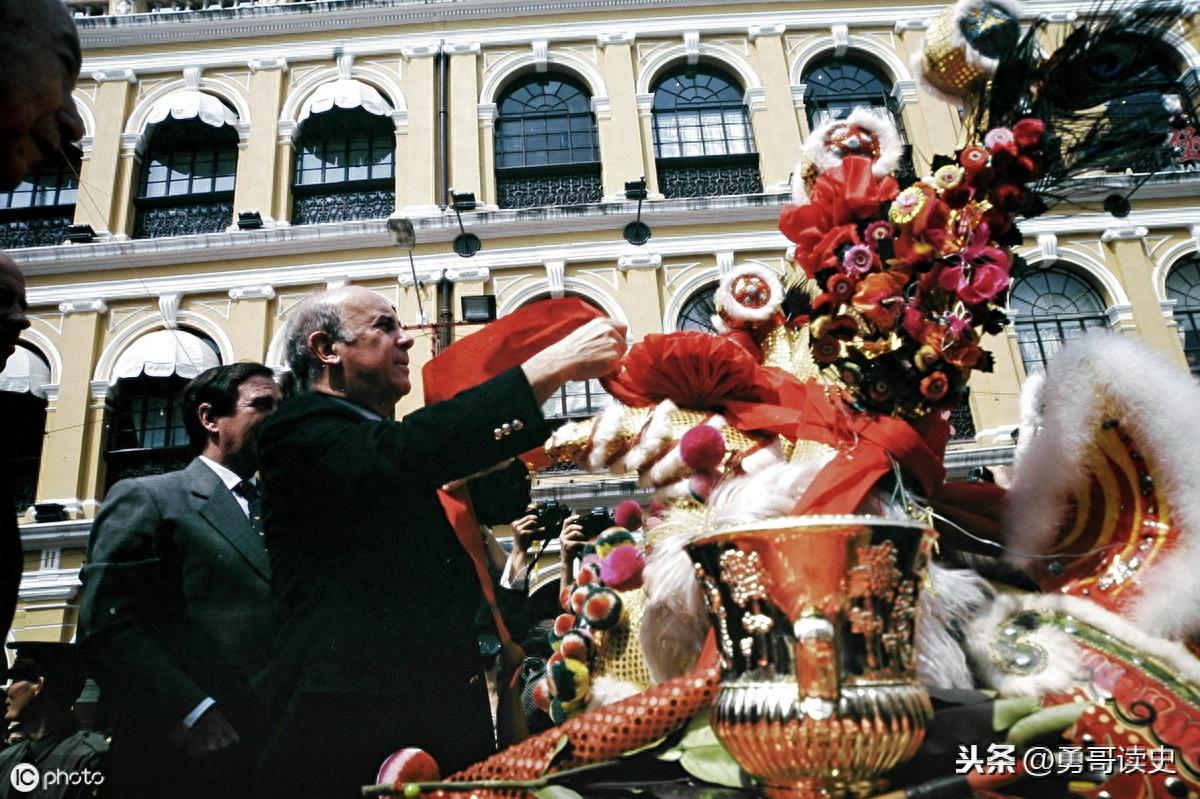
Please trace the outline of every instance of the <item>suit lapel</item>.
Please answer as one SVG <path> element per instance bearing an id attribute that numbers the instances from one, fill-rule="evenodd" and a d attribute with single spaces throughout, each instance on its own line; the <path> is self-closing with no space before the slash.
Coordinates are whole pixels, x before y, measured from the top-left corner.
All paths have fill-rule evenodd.
<path id="1" fill-rule="evenodd" d="M 192 493 L 199 503 L 198 513 L 223 538 L 244 557 L 253 570 L 265 579 L 269 579 L 269 559 L 261 538 L 255 531 L 237 501 L 213 471 L 198 459 L 194 459 L 185 472 Z"/>

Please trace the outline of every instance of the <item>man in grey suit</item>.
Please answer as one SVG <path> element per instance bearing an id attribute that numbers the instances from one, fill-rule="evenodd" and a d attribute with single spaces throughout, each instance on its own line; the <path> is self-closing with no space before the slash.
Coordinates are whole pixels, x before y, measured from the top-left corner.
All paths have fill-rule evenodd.
<path id="1" fill-rule="evenodd" d="M 257 491 L 257 441 L 260 425 L 274 410 L 281 396 L 270 369 L 259 364 L 241 363 L 209 369 L 190 382 L 184 392 L 185 422 L 196 458 L 182 471 L 118 482 L 110 491 L 94 522 L 83 579 L 78 636 L 114 721 L 111 792 L 117 797 L 182 796 L 249 797 L 258 742 L 264 722 L 260 695 L 271 625 L 270 568 L 262 537 L 261 504 Z"/>

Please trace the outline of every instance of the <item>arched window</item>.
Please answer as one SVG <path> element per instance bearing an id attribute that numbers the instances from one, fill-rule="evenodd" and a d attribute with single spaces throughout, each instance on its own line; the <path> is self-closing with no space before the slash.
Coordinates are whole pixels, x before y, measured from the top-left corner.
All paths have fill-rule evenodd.
<path id="1" fill-rule="evenodd" d="M 518 80 L 499 98 L 495 134 L 495 156 L 498 205 L 503 208 L 514 208 L 595 203 L 603 199 L 597 129 L 589 94 L 579 81 L 562 74 L 543 72 Z"/>
<path id="2" fill-rule="evenodd" d="M 110 396 L 111 414 L 108 432 L 107 457 L 107 486 L 127 477 L 161 473 L 181 468 L 191 459 L 183 418 L 182 392 L 189 380 L 206 369 L 220 364 L 217 345 L 203 333 L 182 329 L 160 330 L 145 335 L 135 341 L 117 360 Z"/>
<path id="3" fill-rule="evenodd" d="M 1169 299 L 1177 300 L 1173 311 L 1180 333 L 1181 340 L 1189 366 L 1194 374 L 1200 374 L 1200 254 L 1192 254 L 1179 261 L 1168 274 L 1166 280 L 1166 292 Z"/>
<path id="4" fill-rule="evenodd" d="M 395 127 L 390 117 L 372 113 L 362 108 L 346 109 L 336 107 L 313 115 L 302 123 L 297 140 L 294 175 L 292 224 L 305 224 L 366 219 L 385 219 L 395 212 Z"/>
<path id="5" fill-rule="evenodd" d="M 706 64 L 682 66 L 671 70 L 658 79 L 653 88 L 652 120 L 659 189 L 666 198 L 761 193 L 762 185 L 743 89 L 724 71 Z"/>
<path id="6" fill-rule="evenodd" d="M 135 202 L 136 214 L 134 238 L 144 238 L 222 232 L 232 224 L 235 177 L 238 152 L 238 134 L 230 124 L 215 126 L 197 117 L 192 119 L 166 119 L 153 128 L 146 148 Z M 205 95 L 214 103 L 221 104 L 209 95 Z"/>
<path id="7" fill-rule="evenodd" d="M 803 77 L 805 88 L 804 99 L 810 130 L 828 120 L 846 118 L 856 107 L 864 107 L 889 120 L 895 125 L 901 139 L 905 143 L 905 155 L 897 172 L 912 174 L 911 149 L 908 145 L 898 102 L 892 95 L 892 84 L 883 71 L 873 64 L 858 58 L 829 56 L 814 61 L 806 70 Z"/>
<path id="8" fill-rule="evenodd" d="M 26 178 L 13 191 L 0 193 L 0 249 L 60 245 L 66 240 L 66 228 L 73 223 L 78 187 L 79 158 L 63 158 L 44 164 L 37 174 Z"/>
<path id="9" fill-rule="evenodd" d="M 718 283 L 714 282 L 694 292 L 683 304 L 676 326 L 677 330 L 684 331 L 717 332 L 711 318 L 716 313 L 715 302 L 715 294 Z"/>
<path id="10" fill-rule="evenodd" d="M 47 402 L 44 388 L 50 381 L 50 368 L 45 358 L 37 351 L 21 342 L 0 374 L 0 417 L 5 421 L 0 427 L 0 451 L 8 461 L 14 510 L 20 515 L 34 504 L 46 421 Z"/>
<path id="11" fill-rule="evenodd" d="M 1084 336 L 1089 329 L 1108 327 L 1105 304 L 1100 294 L 1084 279 L 1060 262 L 1048 268 L 1028 267 L 1016 276 L 1011 291 L 1010 306 L 1014 312 L 1018 344 L 1027 375 L 1043 372 L 1047 361 L 1069 340 Z"/>

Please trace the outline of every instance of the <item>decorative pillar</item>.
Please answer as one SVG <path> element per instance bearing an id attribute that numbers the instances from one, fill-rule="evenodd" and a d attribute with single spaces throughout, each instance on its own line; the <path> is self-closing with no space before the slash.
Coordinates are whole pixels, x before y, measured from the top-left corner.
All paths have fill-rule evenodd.
<path id="1" fill-rule="evenodd" d="M 97 385 L 92 384 L 92 370 L 102 342 L 104 317 L 108 310 L 103 300 L 63 303 L 58 307 L 62 315 L 62 340 L 71 344 L 65 355 L 56 396 L 47 408 L 46 433 L 42 452 L 37 493 L 38 502 L 54 502 L 64 505 L 72 516 L 93 516 L 103 488 L 103 449 L 106 439 L 104 425 L 108 384 L 102 381 Z"/>
<path id="2" fill-rule="evenodd" d="M 649 196 L 661 198 L 662 196 L 657 174 L 656 156 L 652 126 L 652 112 L 654 95 L 650 94 L 639 94 L 635 97 L 643 156 L 643 163 Z"/>
<path id="3" fill-rule="evenodd" d="M 436 183 L 438 154 L 437 141 L 437 105 L 434 55 L 438 54 L 438 46 L 434 44 L 403 48 L 402 52 L 407 64 L 402 88 L 408 101 L 409 114 L 403 136 L 397 134 L 396 204 L 402 215 L 427 215 L 438 212 L 446 199 L 437 197 Z"/>
<path id="4" fill-rule="evenodd" d="M 750 26 L 749 37 L 753 43 L 765 106 L 763 114 L 769 135 L 757 136 L 760 129 L 756 124 L 756 143 L 760 156 L 760 170 L 765 190 L 787 189 L 789 177 L 798 158 L 802 144 L 801 131 L 797 121 L 789 75 L 786 50 L 782 37 L 785 31 L 784 24 Z"/>
<path id="5" fill-rule="evenodd" d="M 95 107 L 96 126 L 90 150 L 85 153 L 81 166 L 79 200 L 75 207 L 74 223 L 91 225 L 98 234 L 110 233 L 124 233 L 124 222 L 130 191 L 129 182 L 132 178 L 132 170 L 124 168 L 126 157 L 132 158 L 132 151 L 127 155 L 124 150 L 122 133 L 138 79 L 132 69 L 93 71 L 92 78 L 98 83 Z"/>
<path id="6" fill-rule="evenodd" d="M 644 159 L 644 151 L 640 130 L 632 47 L 635 36 L 631 33 L 601 34 L 597 39 L 602 51 L 601 65 L 609 94 L 605 115 L 597 114 L 602 164 L 603 192 L 606 200 L 624 200 L 624 182 L 634 181 L 648 174 Z"/>
<path id="7" fill-rule="evenodd" d="M 274 288 L 269 285 L 237 287 L 229 290 L 228 296 L 233 301 L 229 319 L 229 333 L 235 361 L 247 360 L 263 362 L 270 342 L 271 302 L 276 296 Z"/>
<path id="8" fill-rule="evenodd" d="M 483 196 L 481 131 L 478 122 L 479 97 L 478 60 L 481 49 L 479 42 L 445 46 L 450 58 L 448 99 L 449 105 L 449 186 L 460 192 L 472 192 L 483 203 Z"/>
<path id="9" fill-rule="evenodd" d="M 662 333 L 661 293 L 660 274 L 662 259 L 659 253 L 638 251 L 619 256 L 618 265 L 623 277 L 622 292 L 626 300 L 621 303 L 627 315 L 630 327 L 628 334 L 631 340 L 640 340 L 650 333 Z"/>
<path id="10" fill-rule="evenodd" d="M 246 144 L 240 147 L 237 168 L 234 199 L 235 223 L 237 213 L 257 211 L 262 217 L 264 226 L 273 227 L 276 219 L 274 204 L 275 191 L 279 181 L 279 172 L 289 173 L 290 164 L 283 160 L 278 144 L 281 107 L 286 87 L 285 82 L 288 64 L 283 57 L 249 60 L 250 78 L 250 114 L 253 121 Z"/>
<path id="11" fill-rule="evenodd" d="M 1148 232 L 1145 227 L 1122 226 L 1105 229 L 1100 239 L 1105 246 L 1107 255 L 1106 262 L 1128 295 L 1130 302 L 1129 308 L 1110 308 L 1110 320 L 1114 327 L 1135 329 L 1139 336 L 1186 367 L 1186 360 L 1177 330 L 1164 319 L 1162 306 L 1150 278 L 1155 265 L 1147 250 L 1146 239 Z"/>

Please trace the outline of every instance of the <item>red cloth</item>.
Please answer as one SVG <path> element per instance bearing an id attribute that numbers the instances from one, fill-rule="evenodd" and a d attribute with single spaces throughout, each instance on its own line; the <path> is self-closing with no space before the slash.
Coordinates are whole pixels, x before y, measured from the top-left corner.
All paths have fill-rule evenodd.
<path id="1" fill-rule="evenodd" d="M 602 313 L 578 298 L 563 298 L 530 304 L 458 341 L 426 364 L 422 372 L 426 404 L 443 401 L 521 364 L 530 357 Z M 439 490 L 438 495 L 444 511 L 460 542 L 471 558 L 502 643 L 508 645 L 512 640 L 498 608 L 479 527 L 467 487 L 461 486 L 451 491 Z"/>
<path id="2" fill-rule="evenodd" d="M 803 514 L 854 513 L 876 481 L 892 471 L 892 459 L 896 460 L 907 474 L 916 479 L 925 497 L 933 496 L 944 481 L 943 453 L 950 433 L 947 421 L 930 416 L 917 425 L 890 417 L 878 417 L 852 411 L 815 382 L 802 382 L 779 370 L 771 370 L 776 377 L 779 396 L 779 405 L 732 402 L 725 405 L 725 416 L 732 425 L 746 432 L 765 432 L 825 443 L 838 449 L 838 454 L 820 473 L 798 502 L 794 512 Z"/>

